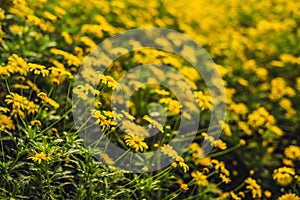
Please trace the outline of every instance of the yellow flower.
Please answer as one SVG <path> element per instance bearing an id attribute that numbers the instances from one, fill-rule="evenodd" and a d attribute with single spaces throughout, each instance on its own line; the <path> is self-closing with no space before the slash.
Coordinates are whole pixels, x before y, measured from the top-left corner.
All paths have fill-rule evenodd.
<path id="1" fill-rule="evenodd" d="M 138 137 L 145 138 L 143 137 L 147 137 L 149 136 L 149 132 L 145 129 L 145 127 L 138 125 L 129 120 L 123 120 L 121 125 L 121 129 L 125 132 L 130 135 L 134 135 Z"/>
<path id="2" fill-rule="evenodd" d="M 36 126 L 41 127 L 42 125 L 40 121 L 38 120 L 33 120 L 29 123 L 33 126 Z"/>
<path id="3" fill-rule="evenodd" d="M 207 181 L 207 176 L 200 172 L 196 170 L 197 171 L 193 171 L 191 174 L 191 175 L 194 179 L 195 180 L 197 185 L 204 186 L 208 186 L 209 184 L 208 179 Z"/>
<path id="4" fill-rule="evenodd" d="M 10 68 L 10 72 L 16 72 L 22 75 L 27 75 L 29 68 L 25 60 L 17 55 L 16 54 L 12 54 L 8 59 L 8 67 Z"/>
<path id="5" fill-rule="evenodd" d="M 300 200 L 300 197 L 293 193 L 288 193 L 286 194 L 285 194 L 279 197 L 277 200 Z"/>
<path id="6" fill-rule="evenodd" d="M 109 87 L 114 89 L 117 88 L 121 89 L 120 88 L 120 87 L 117 81 L 114 81 L 116 80 L 112 77 L 108 75 L 109 76 L 101 75 L 101 81 L 102 83 L 107 85 Z"/>
<path id="7" fill-rule="evenodd" d="M 93 112 L 93 117 L 97 119 L 98 120 L 94 123 L 96 124 L 100 124 L 100 125 L 102 128 L 103 131 L 104 129 L 105 128 L 110 126 L 110 122 L 107 118 L 107 117 L 103 115 L 100 111 L 97 110 Z"/>
<path id="8" fill-rule="evenodd" d="M 26 108 L 28 112 L 28 114 L 35 114 L 38 110 L 38 106 L 34 104 L 35 103 L 31 101 L 27 104 Z"/>
<path id="9" fill-rule="evenodd" d="M 36 95 L 45 103 L 47 103 L 53 107 L 55 108 L 53 109 L 57 109 L 59 108 L 59 104 L 55 101 L 52 99 L 48 97 L 47 98 L 47 94 L 43 92 L 41 92 Z"/>
<path id="10" fill-rule="evenodd" d="M 186 191 L 189 189 L 187 184 L 181 183 L 183 184 L 180 184 L 181 189 L 185 190 Z"/>
<path id="11" fill-rule="evenodd" d="M 47 70 L 45 66 L 31 63 L 29 63 L 28 66 L 29 66 L 29 70 L 30 72 L 34 72 L 34 74 L 38 74 L 36 75 L 42 74 L 43 78 L 44 77 L 49 75 L 49 70 Z"/>
<path id="12" fill-rule="evenodd" d="M 179 168 L 180 166 L 183 170 L 185 174 L 189 169 L 189 167 L 185 162 L 184 164 L 184 159 L 182 157 L 178 156 L 176 159 L 176 161 L 178 162 Z"/>
<path id="13" fill-rule="evenodd" d="M 51 158 L 47 156 L 44 152 L 40 152 L 42 153 L 36 153 L 35 155 L 31 156 L 30 156 L 26 159 L 31 159 L 35 162 L 39 162 L 37 163 L 40 164 L 42 160 L 49 161 L 51 160 Z"/>
<path id="14" fill-rule="evenodd" d="M 221 178 L 223 183 L 227 184 L 231 182 L 231 179 L 223 174 L 222 173 L 218 176 Z"/>
<path id="15" fill-rule="evenodd" d="M 242 200 L 242 198 L 240 197 L 232 191 L 231 190 L 230 194 L 232 198 L 232 199 L 237 200 Z"/>
<path id="16" fill-rule="evenodd" d="M 68 45 L 71 45 L 73 42 L 72 38 L 68 32 L 63 31 L 61 34 L 65 41 Z"/>
<path id="17" fill-rule="evenodd" d="M 176 151 L 174 150 L 172 146 L 168 144 L 164 144 L 161 148 L 160 146 L 160 151 L 164 154 L 172 158 L 174 158 L 178 157 L 178 155 Z"/>
<path id="18" fill-rule="evenodd" d="M 15 128 L 14 122 L 13 122 L 9 116 L 4 115 L 0 114 L 0 130 L 6 130 L 4 129 L 14 130 Z"/>
<path id="19" fill-rule="evenodd" d="M 6 113 L 10 111 L 11 110 L 5 107 L 0 107 L 0 112 Z"/>
<path id="20" fill-rule="evenodd" d="M 257 184 L 256 180 L 255 180 L 251 178 L 247 178 L 245 181 L 245 183 L 249 184 L 246 186 L 246 190 L 247 189 L 251 190 L 252 194 L 252 198 L 256 199 L 257 198 L 261 198 L 262 196 L 262 191 L 260 185 Z"/>
<path id="21" fill-rule="evenodd" d="M 114 160 L 107 154 L 102 152 L 100 153 L 99 154 L 100 158 L 108 165 L 113 165 L 114 164 Z"/>
<path id="22" fill-rule="evenodd" d="M 288 185 L 292 182 L 293 178 L 294 174 L 295 176 L 295 170 L 293 168 L 289 168 L 284 166 L 284 167 L 279 168 L 274 170 L 273 174 L 273 178 L 279 185 L 286 186 Z"/>
<path id="23" fill-rule="evenodd" d="M 57 16 L 56 16 L 51 13 L 47 11 L 46 10 L 43 14 L 45 18 L 50 19 L 48 20 L 55 21 L 57 18 Z"/>
<path id="24" fill-rule="evenodd" d="M 199 106 L 201 110 L 203 110 L 207 109 L 211 111 L 212 109 L 212 101 L 210 95 L 206 95 L 202 93 L 204 92 L 201 91 L 197 91 L 199 92 L 195 92 L 195 94 L 198 99 Z"/>
<path id="25" fill-rule="evenodd" d="M 299 146 L 291 145 L 289 147 L 285 148 L 284 153 L 287 158 L 294 160 L 300 159 L 300 148 Z"/>
<path id="26" fill-rule="evenodd" d="M 10 93 L 10 95 L 6 95 L 5 103 L 6 102 L 8 104 L 13 104 L 14 108 L 19 109 L 24 109 L 28 103 L 28 102 L 27 98 L 20 95 L 16 93 Z"/>
<path id="27" fill-rule="evenodd" d="M 264 195 L 268 198 L 270 198 L 272 195 L 271 191 L 267 190 L 264 192 Z"/>
<path id="28" fill-rule="evenodd" d="M 142 118 L 147 121 L 156 128 L 162 133 L 164 133 L 163 127 L 160 123 L 155 120 L 151 119 L 148 115 L 146 115 Z"/>
<path id="29" fill-rule="evenodd" d="M 138 151 L 143 151 L 148 149 L 148 147 L 147 143 L 145 143 L 143 138 L 141 138 L 131 135 L 127 135 L 124 137 L 126 145 L 130 147 L 132 149 L 137 152 Z"/>

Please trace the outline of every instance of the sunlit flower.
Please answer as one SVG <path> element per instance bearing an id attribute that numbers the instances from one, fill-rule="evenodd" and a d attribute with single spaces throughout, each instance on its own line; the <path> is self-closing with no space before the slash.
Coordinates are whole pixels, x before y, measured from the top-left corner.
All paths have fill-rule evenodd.
<path id="1" fill-rule="evenodd" d="M 14 123 L 9 116 L 4 115 L 0 114 L 0 130 L 6 130 L 4 129 L 13 130 L 15 129 L 15 127 Z"/>
<path id="2" fill-rule="evenodd" d="M 49 75 L 49 70 L 47 70 L 45 66 L 37 64 L 30 63 L 28 65 L 29 67 L 29 71 L 34 73 L 35 74 L 40 75 L 38 74 L 42 74 L 43 78 L 44 77 Z"/>
<path id="3" fill-rule="evenodd" d="M 35 155 L 31 156 L 30 156 L 26 159 L 31 159 L 35 162 L 39 162 L 37 163 L 40 164 L 42 160 L 48 161 L 52 160 L 51 158 L 47 156 L 44 152 L 40 152 L 42 153 L 36 153 Z"/>
<path id="4" fill-rule="evenodd" d="M 40 121 L 38 120 L 33 120 L 29 123 L 33 126 L 41 127 L 42 125 Z"/>
<path id="5" fill-rule="evenodd" d="M 207 181 L 207 176 L 203 174 L 203 173 L 196 170 L 197 171 L 193 171 L 191 174 L 191 175 L 194 179 L 195 180 L 197 185 L 204 186 L 208 186 L 209 184 L 208 179 Z"/>
<path id="6" fill-rule="evenodd" d="M 245 181 L 245 183 L 249 184 L 246 187 L 246 189 L 249 189 L 252 193 L 252 198 L 256 199 L 257 198 L 261 198 L 262 196 L 262 191 L 260 185 L 257 184 L 256 180 L 255 180 L 251 178 L 247 178 Z"/>
<path id="7" fill-rule="evenodd" d="M 300 200 L 300 197 L 297 195 L 293 193 L 289 193 L 285 194 L 279 197 L 277 200 Z"/>
<path id="8" fill-rule="evenodd" d="M 160 151 L 164 154 L 172 158 L 174 158 L 178 157 L 178 153 L 174 150 L 172 146 L 168 144 L 164 144 L 164 145 L 160 147 Z"/>
<path id="9" fill-rule="evenodd" d="M 11 94 L 7 95 L 6 96 L 5 102 L 8 104 L 13 104 L 14 107 L 18 109 L 26 109 L 24 108 L 28 105 L 28 101 L 27 98 L 20 95 L 16 93 L 9 93 Z"/>
<path id="10" fill-rule="evenodd" d="M 148 149 L 148 147 L 147 143 L 145 143 L 143 138 L 141 138 L 131 135 L 125 135 L 125 137 L 124 137 L 126 145 L 130 147 L 132 149 L 137 152 L 138 151 L 142 151 L 142 152 Z"/>
<path id="11" fill-rule="evenodd" d="M 300 159 L 300 148 L 299 146 L 291 145 L 289 147 L 285 148 L 284 153 L 287 158 L 294 160 Z"/>
<path id="12" fill-rule="evenodd" d="M 282 168 L 275 169 L 273 173 L 273 178 L 279 185 L 286 186 L 290 184 L 293 180 L 293 176 L 295 175 L 295 170 L 292 168 L 284 167 L 280 167 Z"/>
<path id="13" fill-rule="evenodd" d="M 221 179 L 223 183 L 227 184 L 231 182 L 231 179 L 223 174 L 221 173 L 219 176 Z"/>

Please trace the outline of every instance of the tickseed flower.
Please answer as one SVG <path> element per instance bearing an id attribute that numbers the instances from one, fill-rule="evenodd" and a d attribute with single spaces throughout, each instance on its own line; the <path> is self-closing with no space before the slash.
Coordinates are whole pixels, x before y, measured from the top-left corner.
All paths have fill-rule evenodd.
<path id="1" fill-rule="evenodd" d="M 14 123 L 9 116 L 4 115 L 0 114 L 0 130 L 6 130 L 4 129 L 13 130 L 15 129 L 15 127 Z"/>
<path id="2" fill-rule="evenodd" d="M 148 115 L 146 115 L 142 118 L 145 120 L 149 122 L 149 123 L 155 127 L 162 133 L 164 132 L 163 127 L 160 123 L 155 120 L 151 119 Z"/>
<path id="3" fill-rule="evenodd" d="M 299 146 L 291 145 L 289 147 L 285 148 L 284 153 L 287 158 L 294 160 L 300 159 L 300 148 Z"/>
<path id="4" fill-rule="evenodd" d="M 6 102 L 8 104 L 13 104 L 13 106 L 17 109 L 24 109 L 28 103 L 28 102 L 27 98 L 20 95 L 16 93 L 10 93 L 10 95 L 6 95 L 5 103 Z"/>
<path id="5" fill-rule="evenodd" d="M 6 113 L 10 111 L 11 110 L 5 107 L 0 107 L 0 112 Z"/>
<path id="6" fill-rule="evenodd" d="M 145 143 L 143 138 L 141 138 L 131 135 L 125 135 L 125 137 L 124 137 L 126 145 L 130 147 L 132 149 L 137 152 L 138 151 L 142 151 L 143 153 L 143 151 L 148 149 L 148 147 L 147 143 Z"/>
<path id="7" fill-rule="evenodd" d="M 256 180 L 255 180 L 251 178 L 247 178 L 245 181 L 248 185 L 246 186 L 246 190 L 247 189 L 251 190 L 252 194 L 252 198 L 256 199 L 257 198 L 261 198 L 262 196 L 262 191 L 260 185 L 257 184 Z"/>
<path id="8" fill-rule="evenodd" d="M 47 94 L 43 92 L 41 92 L 36 95 L 45 103 L 47 103 L 53 107 L 55 108 L 53 109 L 57 109 L 59 108 L 59 104 L 55 101 L 52 99 L 48 97 L 47 98 Z"/>
<path id="9" fill-rule="evenodd" d="M 223 183 L 227 184 L 231 182 L 231 179 L 223 174 L 222 173 L 218 176 L 221 178 Z"/>
<path id="10" fill-rule="evenodd" d="M 31 156 L 30 156 L 26 159 L 31 159 L 35 162 L 39 162 L 37 163 L 40 164 L 42 160 L 49 161 L 51 160 L 51 158 L 47 156 L 44 152 L 40 152 L 42 153 L 36 153 L 35 155 Z"/>
<path id="11" fill-rule="evenodd" d="M 174 150 L 172 146 L 168 144 L 164 144 L 161 148 L 160 146 L 160 151 L 164 154 L 172 158 L 174 158 L 178 157 L 178 153 Z"/>
<path id="12" fill-rule="evenodd" d="M 31 114 L 33 114 L 37 112 L 38 110 L 38 105 L 35 105 L 34 102 L 30 101 L 29 101 L 26 107 L 26 108 L 28 112 L 26 113 Z"/>
<path id="13" fill-rule="evenodd" d="M 185 190 L 186 191 L 189 189 L 187 184 L 181 183 L 183 184 L 180 184 L 181 189 Z"/>
<path id="14" fill-rule="evenodd" d="M 290 184 L 293 180 L 293 176 L 295 175 L 295 170 L 292 168 L 284 167 L 280 167 L 282 168 L 275 169 L 273 173 L 273 178 L 278 184 L 282 186 L 286 186 Z"/>
<path id="15" fill-rule="evenodd" d="M 277 200 L 300 200 L 300 197 L 293 193 L 288 193 L 286 194 L 285 194 L 279 197 Z"/>
<path id="16" fill-rule="evenodd" d="M 184 159 L 182 157 L 178 156 L 176 159 L 176 161 L 178 162 L 179 168 L 180 166 L 183 170 L 185 174 L 189 169 L 189 167 L 185 162 L 184 164 Z"/>
<path id="17" fill-rule="evenodd" d="M 33 126 L 41 127 L 42 125 L 40 121 L 38 120 L 33 120 L 29 123 Z"/>
<path id="18" fill-rule="evenodd" d="M 11 72 L 16 72 L 22 75 L 27 75 L 27 73 L 29 69 L 28 65 L 24 59 L 15 54 L 12 54 L 8 59 L 8 64 L 10 73 Z"/>
<path id="19" fill-rule="evenodd" d="M 105 84 L 109 87 L 115 89 L 115 88 L 119 88 L 120 90 L 120 87 L 117 81 L 112 77 L 108 75 L 107 76 L 103 75 L 101 75 L 101 83 Z"/>
<path id="20" fill-rule="evenodd" d="M 42 74 L 43 78 L 44 77 L 49 75 L 49 70 L 47 70 L 45 66 L 31 63 L 28 64 L 29 67 L 29 71 L 32 72 L 37 75 Z"/>
<path id="21" fill-rule="evenodd" d="M 109 127 L 110 126 L 110 122 L 107 118 L 107 117 L 102 114 L 101 113 L 101 112 L 97 110 L 93 112 L 93 117 L 97 119 L 98 120 L 94 123 L 96 124 L 100 124 L 100 125 L 102 128 L 103 130 L 105 127 Z"/>
<path id="22" fill-rule="evenodd" d="M 201 110 L 203 110 L 207 109 L 211 111 L 212 109 L 212 101 L 210 95 L 206 95 L 202 93 L 204 92 L 201 91 L 197 91 L 199 92 L 195 92 L 195 94 L 198 99 L 199 106 Z"/>
<path id="23" fill-rule="evenodd" d="M 136 124 L 129 120 L 123 120 L 121 126 L 122 130 L 124 130 L 124 132 L 130 135 L 134 135 L 141 138 L 147 137 L 149 136 L 149 132 L 142 126 Z"/>
<path id="24" fill-rule="evenodd" d="M 204 186 L 208 186 L 209 184 L 208 179 L 207 181 L 207 176 L 203 174 L 203 173 L 196 170 L 197 171 L 193 171 L 191 174 L 191 175 L 194 179 L 195 180 L 197 185 Z"/>

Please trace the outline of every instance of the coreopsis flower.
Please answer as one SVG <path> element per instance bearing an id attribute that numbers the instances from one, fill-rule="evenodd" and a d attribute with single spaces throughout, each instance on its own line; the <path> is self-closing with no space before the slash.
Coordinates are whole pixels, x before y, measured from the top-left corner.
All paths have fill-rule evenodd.
<path id="1" fill-rule="evenodd" d="M 108 75 L 107 76 L 103 75 L 101 75 L 101 83 L 105 84 L 109 87 L 114 89 L 116 88 L 120 89 L 120 86 L 116 80 L 112 77 Z"/>
<path id="2" fill-rule="evenodd" d="M 110 126 L 110 122 L 107 118 L 107 117 L 103 115 L 100 111 L 97 110 L 93 112 L 93 117 L 97 119 L 97 122 L 96 120 L 95 124 L 99 124 L 102 128 L 103 129 Z"/>
<path id="3" fill-rule="evenodd" d="M 12 93 L 12 92 L 8 95 L 6 95 L 5 103 L 6 102 L 8 104 L 13 104 L 13 107 L 17 109 L 25 109 L 25 108 L 28 104 L 28 100 L 27 98 L 20 95 L 16 93 Z"/>
<path id="4" fill-rule="evenodd" d="M 300 159 L 300 148 L 299 146 L 291 145 L 289 147 L 285 148 L 284 153 L 287 158 L 294 160 Z"/>
<path id="5" fill-rule="evenodd" d="M 255 180 L 251 178 L 247 178 L 245 181 L 245 183 L 249 184 L 246 187 L 246 189 L 249 189 L 252 193 L 252 198 L 257 199 L 255 198 L 260 198 L 262 197 L 262 193 L 261 186 L 257 184 L 256 180 Z"/>
<path id="6" fill-rule="evenodd" d="M 295 175 L 295 170 L 293 168 L 285 167 L 285 166 L 274 170 L 273 174 L 273 178 L 279 185 L 286 186 L 290 184 L 293 180 L 293 176 Z"/>
<path id="7" fill-rule="evenodd" d="M 227 184 L 231 182 L 231 179 L 223 174 L 221 173 L 219 176 L 221 179 L 223 183 Z"/>
<path id="8" fill-rule="evenodd" d="M 40 152 L 42 153 L 36 153 L 35 155 L 31 156 L 30 156 L 26 159 L 31 159 L 35 162 L 39 162 L 37 163 L 40 164 L 42 160 L 49 161 L 51 160 L 51 158 L 47 156 L 44 152 Z"/>
<path id="9" fill-rule="evenodd" d="M 146 115 L 142 118 L 147 121 L 156 128 L 162 133 L 164 133 L 163 127 L 160 123 L 155 120 L 151 119 L 148 115 Z"/>
<path id="10" fill-rule="evenodd" d="M 43 78 L 44 77 L 49 75 L 49 70 L 47 70 L 45 66 L 37 64 L 30 63 L 28 64 L 29 68 L 29 71 L 34 73 L 34 74 L 38 75 L 42 74 Z"/>
<path id="11" fill-rule="evenodd" d="M 204 186 L 208 186 L 209 184 L 208 179 L 207 181 L 207 176 L 203 174 L 203 173 L 196 170 L 197 171 L 193 171 L 191 174 L 191 175 L 194 179 L 195 180 L 197 185 Z"/>
<path id="12" fill-rule="evenodd" d="M 179 155 L 176 159 L 177 163 L 178 161 L 178 166 L 182 168 L 185 174 L 189 169 L 189 166 L 185 163 L 183 158 L 180 156 Z"/>
<path id="13" fill-rule="evenodd" d="M 164 144 L 161 148 L 160 146 L 160 151 L 164 154 L 172 158 L 174 158 L 178 157 L 178 153 L 174 150 L 172 146 L 168 144 Z"/>
<path id="14" fill-rule="evenodd" d="M 293 193 L 289 193 L 285 194 L 279 197 L 277 200 L 300 200 L 300 197 L 297 195 Z"/>
<path id="15" fill-rule="evenodd" d="M 47 98 L 47 94 L 43 92 L 41 92 L 36 95 L 45 103 L 47 103 L 53 107 L 55 108 L 53 109 L 58 109 L 59 107 L 59 103 L 58 103 L 54 100 L 48 97 Z"/>
<path id="16" fill-rule="evenodd" d="M 147 143 L 144 142 L 144 138 L 140 138 L 133 135 L 127 135 L 124 137 L 126 145 L 130 147 L 132 149 L 137 152 L 138 151 L 142 151 L 143 153 L 143 151 L 148 149 L 148 147 Z"/>
<path id="17" fill-rule="evenodd" d="M 180 184 L 181 189 L 185 190 L 186 191 L 189 189 L 187 184 L 181 183 L 183 184 Z"/>
<path id="18" fill-rule="evenodd" d="M 6 113 L 10 111 L 11 110 L 5 107 L 1 107 L 0 105 L 0 112 Z"/>
<path id="19" fill-rule="evenodd" d="M 8 116 L 4 115 L 0 114 L 0 130 L 6 130 L 4 129 L 13 130 L 15 129 L 14 121 L 13 123 L 12 119 Z"/>
<path id="20" fill-rule="evenodd" d="M 204 109 L 212 110 L 212 101 L 210 95 L 206 95 L 202 93 L 204 92 L 200 91 L 197 91 L 199 92 L 195 92 L 195 94 L 198 100 L 199 106 L 201 110 L 206 110 Z"/>
<path id="21" fill-rule="evenodd" d="M 16 72 L 22 75 L 27 75 L 28 71 L 29 71 L 29 67 L 26 61 L 22 58 L 15 54 L 12 54 L 8 59 L 8 68 L 9 66 L 8 70 L 11 72 Z"/>
<path id="22" fill-rule="evenodd" d="M 29 123 L 33 126 L 41 127 L 42 125 L 40 121 L 38 120 L 33 120 Z"/>

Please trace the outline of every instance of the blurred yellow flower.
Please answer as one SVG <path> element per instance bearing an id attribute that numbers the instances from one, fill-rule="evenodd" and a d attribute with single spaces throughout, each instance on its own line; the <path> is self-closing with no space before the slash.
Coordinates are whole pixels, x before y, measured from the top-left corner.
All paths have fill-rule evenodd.
<path id="1" fill-rule="evenodd" d="M 255 180 L 251 178 L 247 178 L 245 181 L 245 183 L 249 184 L 246 187 L 246 189 L 249 189 L 252 193 L 252 197 L 253 199 L 260 198 L 262 197 L 262 193 L 261 186 L 257 184 L 256 180 Z"/>
<path id="2" fill-rule="evenodd" d="M 289 168 L 284 166 L 284 167 L 279 168 L 274 170 L 273 174 L 273 178 L 278 184 L 282 186 L 286 186 L 290 184 L 293 180 L 293 176 L 295 175 L 295 170 L 293 168 Z"/>
<path id="3" fill-rule="evenodd" d="M 284 149 L 284 153 L 287 158 L 294 160 L 299 160 L 300 158 L 300 148 L 299 146 L 292 145 L 288 146 L 288 147 Z"/>
<path id="4" fill-rule="evenodd" d="M 26 159 L 31 159 L 35 162 L 39 162 L 37 163 L 40 164 L 42 160 L 48 161 L 52 160 L 51 158 L 47 156 L 44 152 L 40 152 L 42 153 L 36 153 L 35 155 L 31 156 L 30 156 Z"/>
<path id="5" fill-rule="evenodd" d="M 300 200 L 300 197 L 297 195 L 293 193 L 289 193 L 285 194 L 279 197 L 277 200 Z"/>
<path id="6" fill-rule="evenodd" d="M 203 173 L 196 170 L 197 171 L 193 171 L 191 174 L 191 175 L 194 179 L 195 180 L 197 185 L 204 186 L 208 186 L 209 184 L 208 179 L 207 181 L 207 176 L 203 174 Z"/>

